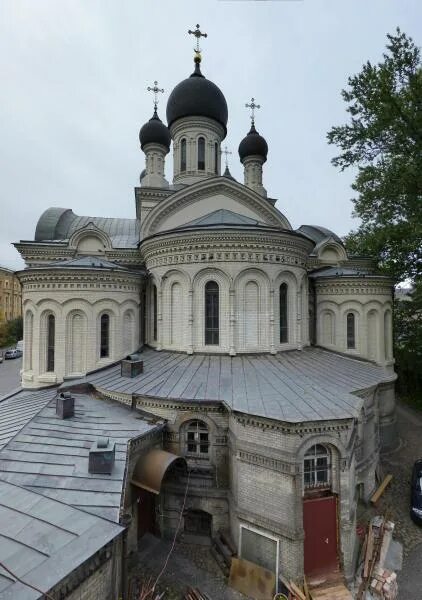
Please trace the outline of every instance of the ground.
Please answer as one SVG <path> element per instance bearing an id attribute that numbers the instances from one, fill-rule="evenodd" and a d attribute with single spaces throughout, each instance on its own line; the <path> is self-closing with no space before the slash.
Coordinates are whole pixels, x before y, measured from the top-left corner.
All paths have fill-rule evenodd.
<path id="1" fill-rule="evenodd" d="M 19 359 L 5 360 L 0 364 L 0 397 L 12 391 L 20 386 L 20 371 L 22 367 L 22 358 L 17 358 Z M 0 352 L 2 355 L 6 349 L 1 349 Z"/>
<path id="2" fill-rule="evenodd" d="M 203 592 L 207 593 L 212 600 L 247 600 L 245 596 L 227 587 L 226 580 L 220 569 L 211 554 L 209 546 L 196 546 L 189 544 L 180 543 L 177 544 L 157 587 L 158 591 L 165 592 L 164 600 L 181 600 L 184 596 L 188 586 L 197 587 Z M 172 543 L 147 534 L 141 540 L 138 553 L 130 559 L 130 577 L 144 581 L 148 580 L 152 577 L 154 581 L 162 569 Z M 133 596 L 129 600 L 136 600 Z M 133 592 L 134 583 L 131 586 Z"/>
<path id="3" fill-rule="evenodd" d="M 367 509 L 361 513 L 368 517 L 377 514 L 386 514 L 395 524 L 394 538 L 402 543 L 404 559 L 402 572 L 398 573 L 399 591 L 399 600 L 422 600 L 422 527 L 415 524 L 411 519 L 409 514 L 410 498 L 410 483 L 412 466 L 415 460 L 422 457 L 422 412 L 415 410 L 402 403 L 398 402 L 397 407 L 397 424 L 399 441 L 398 448 L 394 451 L 382 455 L 382 463 L 384 474 L 392 473 L 393 479 L 376 508 Z"/>

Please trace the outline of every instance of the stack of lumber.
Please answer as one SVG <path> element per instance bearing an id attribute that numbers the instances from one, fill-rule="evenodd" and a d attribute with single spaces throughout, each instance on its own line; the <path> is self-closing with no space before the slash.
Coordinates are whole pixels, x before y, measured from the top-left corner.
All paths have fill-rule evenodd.
<path id="1" fill-rule="evenodd" d="M 224 531 L 219 531 L 213 538 L 211 552 L 214 558 L 225 576 L 228 576 L 230 571 L 232 559 L 236 554 L 236 549 L 229 534 Z"/>
<path id="2" fill-rule="evenodd" d="M 291 581 L 289 582 L 282 580 L 289 593 L 289 600 L 352 600 L 352 596 L 350 592 L 341 581 L 337 581 L 330 584 L 319 586 L 316 588 L 309 587 L 305 577 L 303 586 L 298 585 Z"/>

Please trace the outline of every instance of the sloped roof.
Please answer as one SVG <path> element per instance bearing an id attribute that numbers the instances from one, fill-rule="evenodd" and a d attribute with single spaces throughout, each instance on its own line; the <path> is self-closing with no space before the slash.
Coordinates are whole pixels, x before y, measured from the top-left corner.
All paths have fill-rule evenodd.
<path id="1" fill-rule="evenodd" d="M 186 401 L 223 401 L 229 409 L 253 415 L 293 423 L 334 419 L 353 418 L 358 416 L 363 400 L 352 393 L 386 381 L 393 381 L 395 376 L 388 373 L 383 368 L 372 363 L 347 357 L 336 353 L 313 347 L 300 351 L 282 352 L 276 355 L 263 354 L 230 356 L 224 355 L 190 355 L 146 349 L 143 353 L 144 373 L 130 381 L 120 376 L 120 367 L 113 367 L 86 377 L 95 387 L 115 392 Z"/>
<path id="2" fill-rule="evenodd" d="M 253 226 L 267 226 L 266 224 L 250 217 L 225 209 L 219 209 L 179 226 L 174 229 L 181 229 L 201 227 L 206 227 L 218 225 Z"/>
<path id="3" fill-rule="evenodd" d="M 389 279 L 388 277 L 381 274 L 369 274 L 353 268 L 331 267 L 327 267 L 313 272 L 308 275 L 314 279 L 325 278 L 348 277 L 352 277 L 369 278 L 373 277 Z"/>
<path id="4" fill-rule="evenodd" d="M 65 577 L 123 531 L 120 526 L 29 490 L 0 480 L 0 561 L 18 577 L 30 584 L 46 592 L 62 581 Z M 45 597 L 33 589 L 19 582 L 8 572 L 0 566 L 0 599 L 34 600 Z"/>
<path id="5" fill-rule="evenodd" d="M 65 240 L 69 239 L 76 231 L 86 226 L 90 223 L 104 232 L 110 237 L 113 247 L 118 248 L 125 248 L 136 247 L 140 238 L 139 222 L 135 219 L 110 218 L 83 216 L 78 216 L 70 209 L 55 207 L 51 207 L 44 212 L 39 219 L 36 227 L 35 238 L 35 242 Z"/>
<path id="6" fill-rule="evenodd" d="M 332 238 L 337 242 L 342 245 L 344 245 L 340 237 L 336 234 L 330 230 L 326 228 L 321 226 L 309 225 L 302 225 L 296 230 L 306 236 L 318 245 L 325 240 Z"/>
<path id="7" fill-rule="evenodd" d="M 89 395 L 75 394 L 75 416 L 64 421 L 56 415 L 54 398 L 58 390 L 49 390 L 46 394 L 44 407 L 34 415 L 27 406 L 23 405 L 23 414 L 28 413 L 26 421 L 22 415 L 20 428 L 0 451 L 0 479 L 23 487 L 118 523 L 128 441 L 143 435 L 158 426 L 138 418 L 125 407 L 106 400 L 100 400 Z M 88 469 L 89 447 L 100 437 L 108 437 L 117 444 L 115 464 L 111 475 L 89 474 Z M 0 403 L 0 422 L 10 418 L 11 404 Z M 27 392 L 13 396 L 16 409 L 20 406 L 21 398 L 37 397 L 39 392 Z"/>
<path id="8" fill-rule="evenodd" d="M 36 268 L 43 269 L 49 269 L 47 270 L 56 269 L 103 269 L 124 271 L 128 272 L 128 269 L 117 264 L 99 257 L 92 256 L 86 255 L 88 256 L 82 256 L 72 259 L 45 264 Z"/>

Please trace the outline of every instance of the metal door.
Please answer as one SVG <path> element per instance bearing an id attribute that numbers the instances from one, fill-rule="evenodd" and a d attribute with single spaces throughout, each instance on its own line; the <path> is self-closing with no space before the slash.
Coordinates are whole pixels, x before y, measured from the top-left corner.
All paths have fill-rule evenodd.
<path id="1" fill-rule="evenodd" d="M 305 537 L 304 544 L 304 569 L 306 575 L 314 574 L 334 570 L 338 567 L 337 536 L 337 498 L 333 496 L 310 499 L 303 500 L 303 517 Z"/>

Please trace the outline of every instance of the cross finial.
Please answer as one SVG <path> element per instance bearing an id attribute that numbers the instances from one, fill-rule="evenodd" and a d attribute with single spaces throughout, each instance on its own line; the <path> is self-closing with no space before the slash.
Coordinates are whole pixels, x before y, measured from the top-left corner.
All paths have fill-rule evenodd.
<path id="1" fill-rule="evenodd" d="M 152 91 L 154 94 L 154 108 L 155 112 L 157 110 L 158 100 L 158 93 L 164 93 L 164 89 L 158 87 L 158 81 L 154 81 L 154 86 L 152 87 L 148 86 L 146 91 Z"/>
<path id="2" fill-rule="evenodd" d="M 199 28 L 201 27 L 198 23 L 195 30 L 188 30 L 188 34 L 193 34 L 196 38 L 196 47 L 194 50 L 197 56 L 201 55 L 200 54 L 200 50 L 199 43 L 200 37 L 207 37 L 207 33 L 202 33 Z"/>
<path id="3" fill-rule="evenodd" d="M 230 151 L 228 151 L 227 145 L 223 148 L 225 149 L 220 152 L 225 155 L 225 166 L 228 167 L 228 155 L 230 155 L 233 153 Z"/>
<path id="4" fill-rule="evenodd" d="M 261 107 L 260 105 L 255 103 L 255 100 L 252 96 L 251 101 L 251 103 L 250 104 L 246 103 L 245 106 L 246 107 L 251 109 L 251 119 L 252 125 L 254 125 L 255 111 L 255 109 L 260 109 Z"/>

